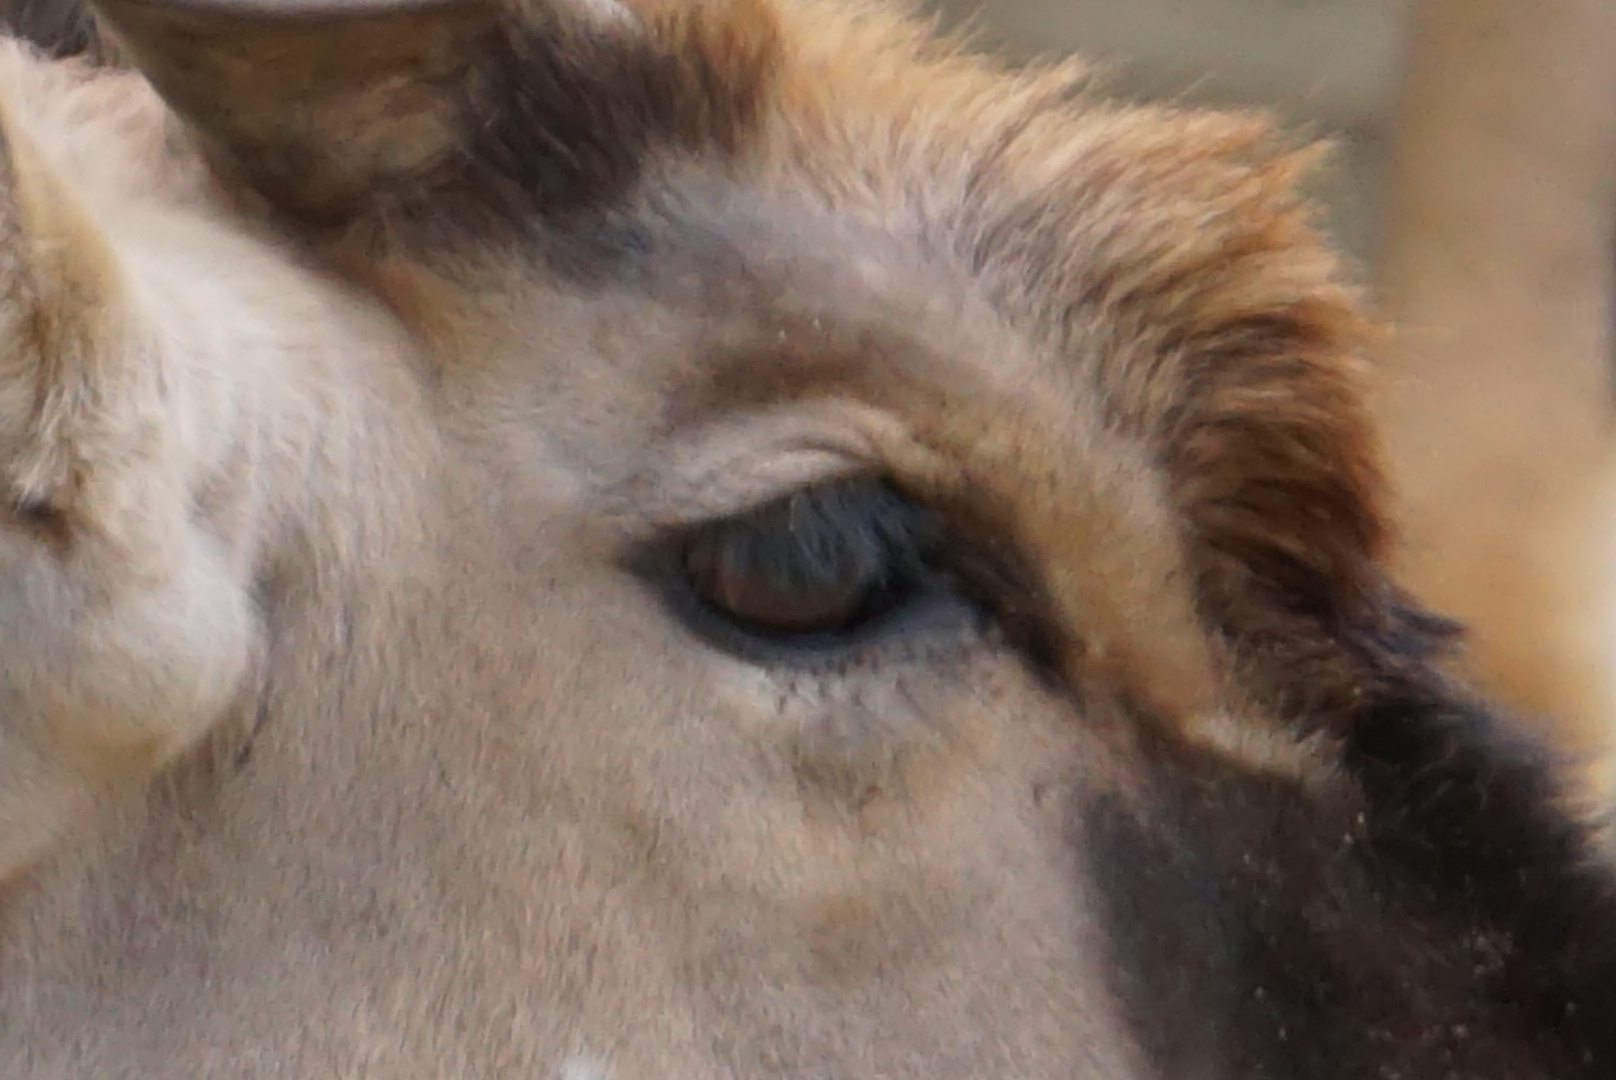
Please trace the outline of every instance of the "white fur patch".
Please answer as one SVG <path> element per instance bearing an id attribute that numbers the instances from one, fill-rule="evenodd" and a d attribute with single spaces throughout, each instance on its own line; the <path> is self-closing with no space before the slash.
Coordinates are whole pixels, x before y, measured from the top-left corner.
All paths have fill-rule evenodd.
<path id="1" fill-rule="evenodd" d="M 617 0 L 573 0 L 574 5 L 588 15 L 605 23 L 612 23 L 632 20 L 632 14 Z"/>
<path id="2" fill-rule="evenodd" d="M 609 1080 L 608 1070 L 603 1063 L 595 1059 L 584 1057 L 575 1057 L 564 1062 L 560 1071 L 560 1080 Z"/>

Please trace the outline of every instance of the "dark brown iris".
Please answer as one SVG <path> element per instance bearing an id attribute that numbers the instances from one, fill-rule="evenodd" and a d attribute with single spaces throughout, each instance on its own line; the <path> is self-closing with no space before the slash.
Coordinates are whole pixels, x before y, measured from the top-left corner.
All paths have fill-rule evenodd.
<path id="1" fill-rule="evenodd" d="M 682 566 L 688 583 L 702 602 L 742 628 L 773 636 L 823 635 L 851 630 L 899 604 L 915 589 L 937 530 L 933 516 L 877 480 L 851 480 L 810 487 L 739 515 L 700 526 L 685 537 Z"/>
<path id="2" fill-rule="evenodd" d="M 871 584 L 857 566 L 848 563 L 827 577 L 795 578 L 771 572 L 748 559 L 738 545 L 725 542 L 723 535 L 710 535 L 695 542 L 687 553 L 686 570 L 700 597 L 739 622 L 772 632 L 797 634 L 832 631 L 852 623 L 865 608 Z"/>

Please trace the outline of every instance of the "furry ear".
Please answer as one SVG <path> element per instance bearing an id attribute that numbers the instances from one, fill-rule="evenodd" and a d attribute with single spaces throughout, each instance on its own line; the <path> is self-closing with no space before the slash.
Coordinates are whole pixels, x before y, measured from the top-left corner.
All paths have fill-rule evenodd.
<path id="1" fill-rule="evenodd" d="M 93 381 L 128 331 L 126 287 L 116 252 L 72 185 L 65 183 L 5 104 L 0 101 L 0 411 L 7 419 L 29 417 L 36 423 L 47 404 L 38 397 L 46 379 L 70 388 L 64 392 L 71 399 L 82 384 Z"/>
<path id="2" fill-rule="evenodd" d="M 194 125 L 221 168 L 242 178 L 282 209 L 313 219 L 344 218 L 373 191 L 422 180 L 453 158 L 462 141 L 461 97 L 471 69 L 496 26 L 497 12 L 492 0 L 412 0 L 389 4 L 365 0 L 297 0 L 291 3 L 226 0 L 168 3 L 145 0 L 109 0 L 96 6 L 128 55 L 176 110 Z"/>
<path id="3" fill-rule="evenodd" d="M 257 654 L 252 602 L 237 564 L 197 519 L 187 475 L 165 441 L 177 429 L 205 438 L 196 414 L 176 421 L 184 380 L 164 370 L 139 316 L 136 280 L 75 180 L 53 157 L 42 127 L 37 141 L 0 91 L 0 611 L 0 785 L 0 881 L 58 844 L 105 791 L 148 778 L 170 757 L 194 743 L 230 707 Z"/>
<path id="4" fill-rule="evenodd" d="M 754 111 L 776 39 L 772 8 L 757 0 L 674 6 L 659 0 L 546 0 L 512 7 L 488 0 L 95 0 L 121 47 L 171 105 L 197 129 L 217 164 L 296 218 L 314 225 L 344 224 L 377 207 L 413 208 L 449 192 L 507 216 L 550 215 L 610 203 L 634 184 L 655 148 L 672 142 L 694 150 L 731 149 Z"/>

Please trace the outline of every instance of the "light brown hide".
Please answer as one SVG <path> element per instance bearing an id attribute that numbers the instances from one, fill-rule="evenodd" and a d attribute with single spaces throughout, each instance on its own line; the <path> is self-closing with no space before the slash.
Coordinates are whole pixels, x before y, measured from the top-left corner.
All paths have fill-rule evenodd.
<path id="1" fill-rule="evenodd" d="M 168 1076 L 834 1080 L 1150 1077 L 1149 1021 L 1123 1004 L 1118 924 L 1103 919 L 1107 875 L 1187 867 L 1191 895 L 1124 918 L 1148 939 L 1185 909 L 1217 964 L 1223 888 L 1246 888 L 1235 916 L 1323 914 L 1294 933 L 1357 961 L 1408 952 L 1454 966 L 1410 994 L 1422 1010 L 1505 1014 L 1386 889 L 1340 909 L 1303 867 L 1365 841 L 1341 747 L 1362 710 L 1374 634 L 1392 636 L 1374 453 L 1356 385 L 1369 332 L 1295 189 L 1313 155 L 1291 153 L 1260 118 L 1109 106 L 1084 98 L 1075 67 L 1013 77 L 878 7 L 817 0 L 523 5 L 522 72 L 539 88 L 498 112 L 458 52 L 505 28 L 477 4 L 396 21 L 429 39 L 395 38 L 366 17 L 279 18 L 268 8 L 106 4 L 132 55 L 193 122 L 178 131 L 140 80 L 2 58 L 19 101 L 5 134 L 49 201 L 13 199 L 19 251 L 90 289 L 11 292 L 18 322 L 101 327 L 104 347 L 67 355 L 16 333 L 0 413 L 0 471 L 20 498 L 0 551 L 5 760 L 0 807 L 42 834 L 1 853 L 10 892 L 0 966 L 0 1077 Z M 625 565 L 638 543 L 838 475 L 878 471 L 1033 568 L 1050 651 L 1041 664 L 959 605 L 808 665 L 731 655 L 702 638 Z M 1215 762 L 1181 811 L 1208 834 L 1267 798 L 1297 809 L 1302 858 L 1248 878 L 1180 851 L 1172 812 L 1109 867 L 1086 860 L 1085 810 L 1106 796 L 1148 809 L 1178 759 Z M 1287 1060 L 1283 1022 L 1219 1028 L 1228 988 L 1196 970 L 1166 1026 L 1190 1029 L 1218 1077 L 1218 1051 Z M 484 172 L 489 131 L 550 133 L 581 117 L 561 147 L 537 138 Z M 1488 1063 L 1569 1059 L 1524 1040 Z M 1382 1061 L 1353 1014 L 1327 1025 Z M 110 129 L 92 119 L 108 100 L 132 110 Z"/>
<path id="2" fill-rule="evenodd" d="M 1382 409 L 1406 536 L 1403 572 L 1416 591 L 1469 627 L 1468 673 L 1526 713 L 1603 779 L 1616 725 L 1616 398 L 1613 392 L 1613 272 L 1616 262 L 1616 8 L 1597 0 L 1427 0 L 1416 8 L 1402 91 L 1382 279 L 1388 314 L 1399 325 Z"/>
<path id="3" fill-rule="evenodd" d="M 1070 836 L 1068 789 L 1121 768 L 1116 747 L 1072 724 L 1070 708 L 1025 672 L 1020 658 L 961 624 L 894 641 L 818 673 L 762 670 L 697 645 L 614 560 L 658 502 L 687 515 L 778 491 L 778 463 L 806 447 L 818 455 L 808 475 L 915 453 L 896 402 L 871 412 L 829 404 L 681 432 L 695 450 L 725 457 L 718 474 L 679 470 L 661 419 L 670 390 L 688 379 L 714 315 L 695 297 L 579 287 L 491 262 L 460 286 L 408 267 L 377 273 L 421 333 L 413 343 L 383 306 L 340 289 L 332 279 L 148 170 L 86 166 L 91 152 L 140 156 L 166 135 L 154 105 L 151 122 L 80 132 L 48 110 L 20 110 L 8 138 L 41 151 L 63 196 L 80 168 L 105 179 L 76 192 L 111 247 L 60 246 L 134 289 L 139 301 L 105 313 L 147 348 L 94 361 L 87 380 L 163 372 L 164 393 L 67 416 L 92 438 L 138 409 L 172 433 L 154 443 L 195 512 L 151 500 L 142 457 L 114 449 L 93 456 L 67 505 L 91 523 L 59 558 L 28 535 L 7 534 L 5 581 L 105 594 L 103 606 L 41 610 L 8 626 L 8 692 L 20 695 L 18 633 L 47 642 L 43 663 L 76 661 L 56 640 L 98 642 L 146 609 L 148 584 L 101 547 L 159 555 L 136 527 L 162 528 L 221 552 L 222 580 L 195 559 L 154 566 L 150 586 L 254 598 L 249 672 L 215 632 L 198 662 L 242 689 L 241 709 L 217 705 L 206 747 L 141 793 L 156 768 L 203 733 L 177 724 L 151 758 L 130 756 L 120 692 L 94 717 L 34 701 L 48 727 L 4 729 L 31 749 L 2 788 L 15 817 L 48 826 L 63 849 L 36 865 L 37 846 L 7 852 L 14 881 L 0 991 L 0 1073 L 9 1077 L 168 1076 L 610 1077 L 843 1076 L 1134 1076 L 1133 1052 L 1107 999 Z M 934 364 L 1034 353 L 994 319 L 962 326 L 959 304 L 918 290 L 912 256 L 871 239 L 854 265 L 789 230 L 736 235 L 727 275 L 805 274 L 813 315 L 843 322 L 855 295 L 875 323 L 921 333 Z M 115 643 L 101 668 L 45 673 L 76 680 L 172 666 L 184 643 L 137 619 L 138 645 Z M 11 483 L 45 440 L 29 404 L 45 370 L 3 409 Z M 146 88 L 126 75 L 70 93 L 151 104 Z M 3 60 L 16 87 L 62 78 L 11 52 Z M 100 295 L 64 297 L 63 319 L 99 318 Z M 736 343 L 765 357 L 780 343 L 740 321 Z M 53 732 L 66 732 L 116 768 L 91 771 Z M 64 238 L 44 216 L 17 220 L 44 247 Z M 63 797 L 45 800 L 22 766 L 62 778 Z M 123 484 L 147 496 L 125 511 L 100 499 Z M 189 676 L 151 691 L 182 695 Z"/>

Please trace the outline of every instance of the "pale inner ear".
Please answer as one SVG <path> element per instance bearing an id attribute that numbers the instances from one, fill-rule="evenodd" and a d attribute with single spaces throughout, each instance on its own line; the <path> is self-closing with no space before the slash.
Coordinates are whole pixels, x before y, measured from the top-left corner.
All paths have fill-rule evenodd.
<path id="1" fill-rule="evenodd" d="M 6 395 L 35 387 L 47 364 L 69 375 L 99 366 L 99 357 L 114 346 L 126 297 L 116 257 L 76 192 L 59 181 L 37 147 L 10 114 L 9 106 L 0 100 L 0 239 L 7 255 L 0 263 L 0 325 L 4 325 L 5 339 L 0 345 L 0 376 L 7 378 Z"/>

